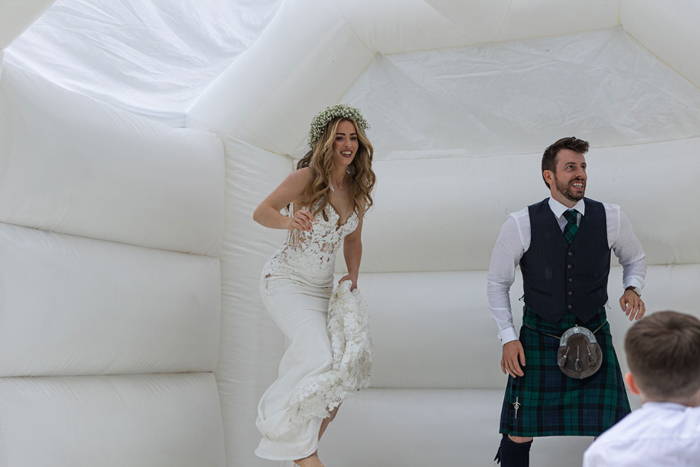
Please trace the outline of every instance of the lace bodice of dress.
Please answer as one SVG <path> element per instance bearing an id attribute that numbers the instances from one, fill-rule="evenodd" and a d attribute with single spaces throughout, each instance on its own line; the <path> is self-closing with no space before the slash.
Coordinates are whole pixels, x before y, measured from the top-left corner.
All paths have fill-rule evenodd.
<path id="1" fill-rule="evenodd" d="M 339 224 L 340 217 L 330 203 L 324 209 L 328 220 L 324 219 L 323 212 L 316 214 L 311 232 L 299 231 L 290 231 L 285 242 L 268 261 L 263 269 L 263 278 L 269 279 L 276 277 L 293 275 L 318 285 L 325 284 L 332 280 L 335 264 L 336 253 L 340 248 L 345 237 L 357 228 L 359 221 L 357 213 L 353 212 L 344 224 Z M 318 204 L 311 211 L 315 210 Z"/>

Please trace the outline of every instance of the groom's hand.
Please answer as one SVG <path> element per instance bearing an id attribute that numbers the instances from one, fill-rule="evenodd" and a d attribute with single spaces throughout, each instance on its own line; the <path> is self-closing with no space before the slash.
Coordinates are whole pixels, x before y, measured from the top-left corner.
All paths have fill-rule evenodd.
<path id="1" fill-rule="evenodd" d="M 514 340 L 503 345 L 503 353 L 501 363 L 501 367 L 504 374 L 507 372 L 512 376 L 524 376 L 524 373 L 521 367 L 526 366 L 524 348 L 519 340 Z"/>
<path id="2" fill-rule="evenodd" d="M 639 320 L 645 315 L 645 304 L 637 294 L 632 287 L 628 287 L 620 299 L 620 305 L 623 311 L 628 316 L 630 321 L 634 319 Z"/>

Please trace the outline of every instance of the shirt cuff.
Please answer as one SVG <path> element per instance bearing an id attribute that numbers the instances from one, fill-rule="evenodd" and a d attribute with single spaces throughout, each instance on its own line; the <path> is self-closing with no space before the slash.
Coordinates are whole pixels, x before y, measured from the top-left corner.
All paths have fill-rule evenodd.
<path id="1" fill-rule="evenodd" d="M 641 290 L 642 289 L 644 284 L 644 280 L 637 277 L 632 276 L 627 278 L 624 282 L 624 289 L 626 289 L 629 287 L 635 287 L 640 289 Z"/>
<path id="2" fill-rule="evenodd" d="M 504 345 L 509 342 L 513 341 L 518 340 L 518 335 L 513 326 L 503 329 L 499 331 L 499 338 L 502 344 Z"/>

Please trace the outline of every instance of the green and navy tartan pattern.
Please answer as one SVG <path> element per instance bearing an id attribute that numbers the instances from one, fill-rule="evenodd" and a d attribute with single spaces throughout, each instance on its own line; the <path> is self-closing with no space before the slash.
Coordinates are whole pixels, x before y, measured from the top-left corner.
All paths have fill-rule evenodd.
<path id="1" fill-rule="evenodd" d="M 576 235 L 578 231 L 577 218 L 577 210 L 566 210 L 563 214 L 567 221 L 566 225 L 563 232 L 568 244 L 571 244 Z"/>
<path id="2" fill-rule="evenodd" d="M 608 322 L 596 334 L 603 356 L 603 364 L 596 374 L 581 380 L 568 377 L 561 372 L 557 364 L 557 351 L 560 339 L 547 336 L 526 327 L 521 327 L 520 340 L 525 350 L 526 364 L 523 377 L 514 378 L 509 376 L 501 413 L 500 433 L 526 437 L 561 436 L 598 436 L 631 412 L 620 368 L 613 345 Z M 550 334 L 559 335 L 576 324 L 576 315 L 569 313 L 558 323 L 547 322 L 533 312 L 526 310 L 523 321 L 529 326 Z M 583 325 L 593 331 L 606 321 L 605 309 L 601 309 L 595 317 Z M 520 405 L 516 413 L 514 405 L 516 398 Z"/>

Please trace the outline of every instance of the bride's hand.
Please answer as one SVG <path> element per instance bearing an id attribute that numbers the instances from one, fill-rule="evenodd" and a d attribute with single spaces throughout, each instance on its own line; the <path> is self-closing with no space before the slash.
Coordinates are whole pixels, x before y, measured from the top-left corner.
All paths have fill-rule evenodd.
<path id="1" fill-rule="evenodd" d="M 301 209 L 294 214 L 291 218 L 288 226 L 288 230 L 312 231 L 312 224 L 315 220 L 312 214 L 307 210 Z"/>
<path id="2" fill-rule="evenodd" d="M 350 275 L 344 275 L 338 282 L 339 284 L 343 282 L 343 281 L 350 280 L 352 283 L 350 290 L 350 291 L 354 291 L 357 287 L 357 277 L 354 277 Z"/>

